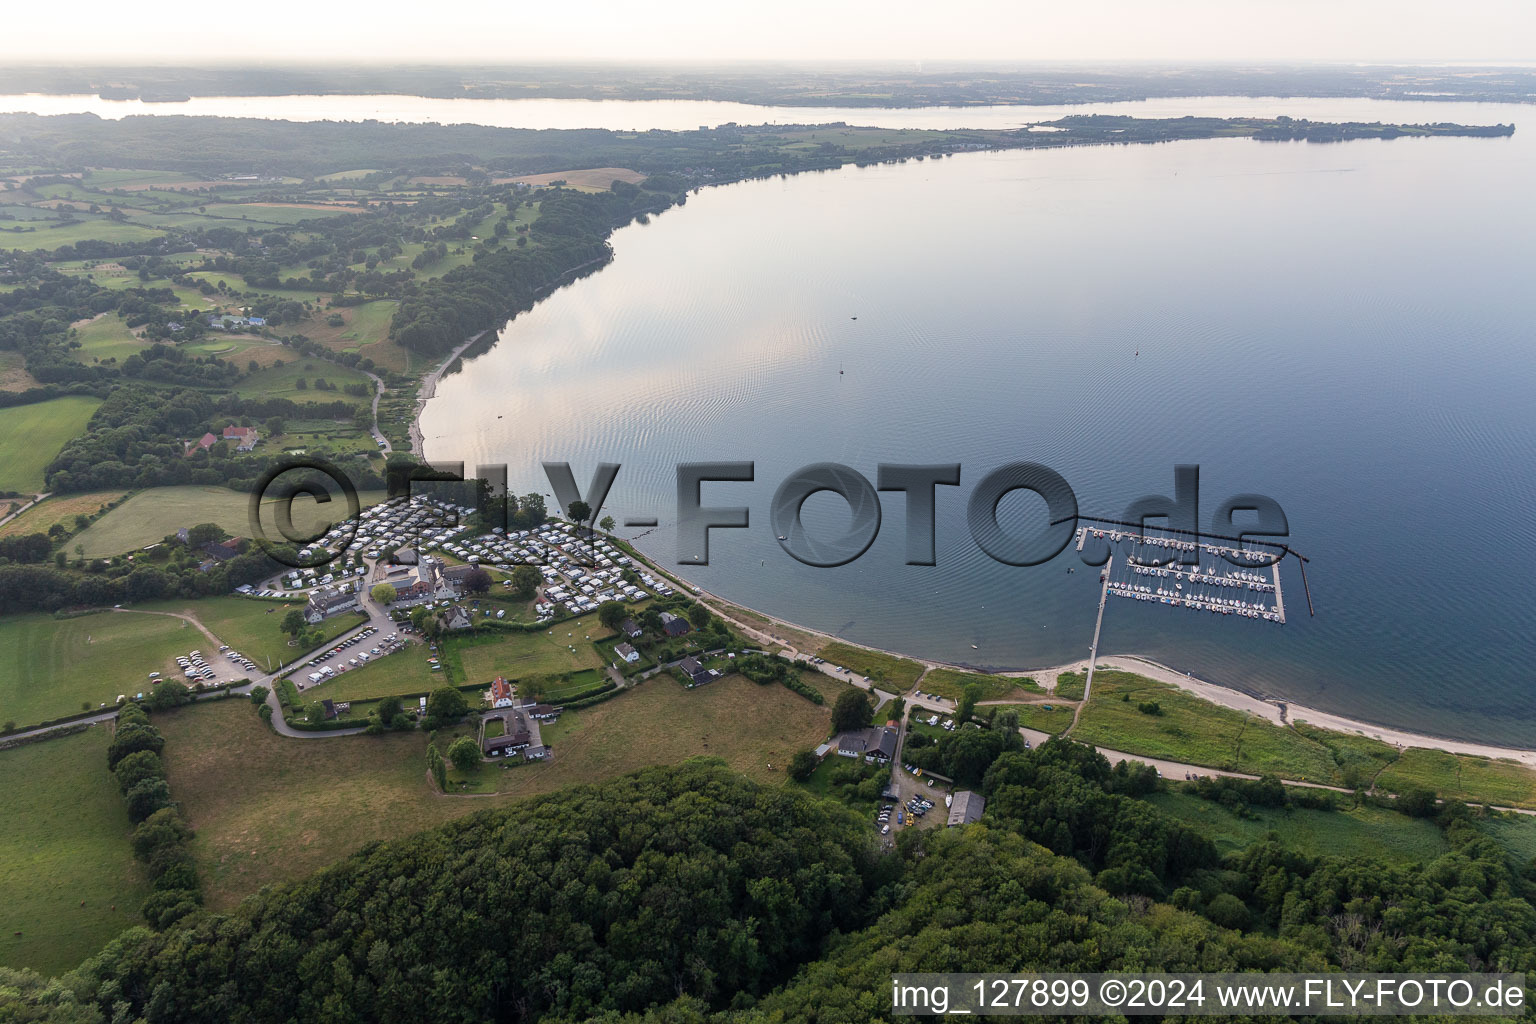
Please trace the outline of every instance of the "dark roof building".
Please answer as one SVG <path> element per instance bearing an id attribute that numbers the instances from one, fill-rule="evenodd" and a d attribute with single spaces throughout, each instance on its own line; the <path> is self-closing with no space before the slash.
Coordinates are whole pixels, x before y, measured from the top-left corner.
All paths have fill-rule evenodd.
<path id="1" fill-rule="evenodd" d="M 850 757 L 863 757 L 868 761 L 883 760 L 887 761 L 894 757 L 897 741 L 897 731 L 880 725 L 866 729 L 847 732 L 838 735 L 834 741 L 838 755 Z"/>

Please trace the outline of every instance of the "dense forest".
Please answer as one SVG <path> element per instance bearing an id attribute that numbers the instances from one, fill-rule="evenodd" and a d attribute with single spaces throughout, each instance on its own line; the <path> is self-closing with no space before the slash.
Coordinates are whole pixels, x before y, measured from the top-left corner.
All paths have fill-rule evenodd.
<path id="1" fill-rule="evenodd" d="M 1114 770 L 1088 747 L 1054 740 L 1035 750 L 1003 753 L 985 774 L 987 812 L 981 824 L 963 830 L 903 831 L 894 851 L 883 851 L 862 822 L 834 803 L 748 781 L 712 759 L 652 769 L 606 784 L 571 789 L 395 842 L 374 845 L 302 883 L 265 890 L 229 915 L 194 911 L 162 931 L 131 930 L 66 977 L 49 982 L 27 972 L 0 971 L 0 1020 L 65 1022 L 450 1021 L 767 1024 L 791 1021 L 858 1024 L 885 1019 L 892 971 L 1071 970 L 1264 971 L 1339 968 L 1367 971 L 1536 970 L 1536 876 L 1476 830 L 1461 807 L 1440 812 L 1451 851 L 1422 866 L 1300 854 L 1275 834 L 1223 859 L 1206 838 L 1138 798 L 1160 782 L 1148 771 Z"/>

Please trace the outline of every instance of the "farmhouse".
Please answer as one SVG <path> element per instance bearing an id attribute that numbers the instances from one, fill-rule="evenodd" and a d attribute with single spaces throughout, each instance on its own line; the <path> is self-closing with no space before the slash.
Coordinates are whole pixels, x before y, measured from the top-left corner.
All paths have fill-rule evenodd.
<path id="1" fill-rule="evenodd" d="M 863 757 L 865 761 L 870 763 L 888 761 L 894 756 L 897 742 L 897 731 L 886 727 L 876 726 L 868 729 L 842 733 L 834 740 L 838 755 L 853 758 Z"/>
<path id="2" fill-rule="evenodd" d="M 526 705 L 522 708 L 533 720 L 546 721 L 553 720 L 559 718 L 562 708 L 544 703 Z"/>
<path id="3" fill-rule="evenodd" d="M 205 434 L 200 438 L 193 442 L 189 442 L 185 454 L 190 456 L 197 451 L 202 450 L 206 451 L 219 440 L 215 435 L 210 432 Z"/>
<path id="4" fill-rule="evenodd" d="M 461 606 L 454 605 L 443 618 L 443 628 L 450 631 L 466 630 L 472 627 L 472 620 L 469 612 Z"/>
<path id="5" fill-rule="evenodd" d="M 223 541 L 210 541 L 202 546 L 202 550 L 216 561 L 227 561 L 236 557 L 241 553 L 241 538 L 231 538 Z"/>
<path id="6" fill-rule="evenodd" d="M 639 653 L 633 646 L 628 643 L 619 643 L 614 649 L 616 654 L 629 664 L 637 663 L 640 659 Z"/>
<path id="7" fill-rule="evenodd" d="M 619 628 L 621 633 L 630 639 L 636 639 L 640 637 L 643 632 L 640 626 L 631 618 L 626 618 L 620 624 Z"/>
<path id="8" fill-rule="evenodd" d="M 256 428 L 232 425 L 224 427 L 222 439 L 234 443 L 237 451 L 243 452 L 252 450 L 260 438 Z"/>
<path id="9" fill-rule="evenodd" d="M 306 605 L 304 612 L 305 621 L 312 625 L 317 624 L 330 617 L 343 612 L 360 610 L 358 595 L 355 591 L 336 589 L 322 589 L 313 593 Z"/>
<path id="10" fill-rule="evenodd" d="M 490 702 L 493 708 L 513 707 L 514 701 L 514 690 L 504 677 L 498 677 L 491 683 Z"/>
<path id="11" fill-rule="evenodd" d="M 669 612 L 662 612 L 660 616 L 663 624 L 663 630 L 668 636 L 679 637 L 691 632 L 692 628 L 686 620 Z"/>
<path id="12" fill-rule="evenodd" d="M 690 679 L 694 685 L 705 683 L 719 676 L 719 673 L 714 670 L 705 668 L 694 656 L 685 657 L 679 664 L 679 667 Z"/>

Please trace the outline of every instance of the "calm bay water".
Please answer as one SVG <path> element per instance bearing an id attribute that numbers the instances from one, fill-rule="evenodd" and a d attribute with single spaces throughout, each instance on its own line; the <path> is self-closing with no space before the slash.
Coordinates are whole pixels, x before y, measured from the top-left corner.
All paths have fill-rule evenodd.
<path id="1" fill-rule="evenodd" d="M 508 466 L 514 489 L 546 491 L 540 460 L 570 460 L 582 484 L 600 459 L 624 464 L 606 510 L 662 520 L 637 543 L 668 565 L 676 562 L 674 464 L 695 459 L 754 459 L 757 482 L 706 486 L 706 504 L 751 506 L 753 528 L 713 532 L 709 565 L 684 572 L 703 587 L 751 607 L 883 648 L 992 668 L 1035 668 L 1085 657 L 1092 632 L 1097 582 L 1070 550 L 1045 567 L 1002 567 L 978 550 L 965 530 L 965 497 L 988 470 L 1017 458 L 1044 462 L 1068 478 L 1084 512 L 1117 517 L 1135 497 L 1171 491 L 1175 463 L 1201 464 L 1203 521 L 1227 494 L 1258 490 L 1286 509 L 1319 613 L 1308 619 L 1294 562 L 1286 570 L 1289 623 L 1282 627 L 1112 601 L 1105 617 L 1103 650 L 1144 654 L 1212 680 L 1381 723 L 1513 745 L 1535 745 L 1536 552 L 1529 542 L 1536 505 L 1536 351 L 1530 269 L 1536 262 L 1536 109 L 1530 106 L 1224 98 L 1058 107 L 887 110 L 753 107 L 727 103 L 333 97 L 205 98 L 179 105 L 0 96 L 0 110 L 463 122 L 537 128 L 689 129 L 703 124 L 842 121 L 896 127 L 1008 127 L 1074 113 L 1265 115 L 1394 122 L 1517 123 L 1510 139 L 1410 139 L 1325 146 L 1229 140 L 962 156 L 709 188 L 655 220 L 614 234 L 615 260 L 506 326 L 496 346 L 444 379 L 422 418 L 430 457 Z M 904 566 L 902 498 L 887 494 L 880 537 L 862 559 L 839 569 L 804 568 L 779 549 L 767 519 L 771 493 L 796 467 L 842 461 L 873 479 L 879 462 L 962 462 L 962 487 L 939 489 L 938 566 Z M 839 502 L 822 494 L 806 504 L 810 525 L 831 535 L 847 520 Z M 1039 509 L 1009 499 L 1014 520 Z"/>
<path id="2" fill-rule="evenodd" d="M 430 457 L 509 466 L 515 488 L 545 490 L 540 460 L 569 459 L 583 484 L 599 459 L 624 464 L 607 506 L 616 516 L 657 514 L 663 526 L 638 541 L 648 553 L 674 564 L 675 462 L 699 459 L 754 459 L 757 482 L 706 486 L 705 504 L 749 505 L 753 528 L 713 533 L 710 566 L 685 571 L 701 586 L 749 606 L 883 648 L 990 667 L 1035 668 L 1085 656 L 1097 602 L 1096 573 L 1066 574 L 1073 552 L 1035 569 L 999 566 L 978 550 L 964 527 L 965 496 L 986 471 L 1015 458 L 1042 461 L 1068 478 L 1084 511 L 1117 517 L 1139 495 L 1170 492 L 1176 462 L 1201 464 L 1203 517 L 1231 492 L 1262 491 L 1286 508 L 1295 546 L 1312 558 L 1308 576 L 1319 615 L 1308 619 L 1294 567 L 1288 573 L 1290 624 L 1280 627 L 1116 601 L 1105 616 L 1104 650 L 1141 653 L 1210 679 L 1388 724 L 1513 744 L 1530 744 L 1536 709 L 1530 660 L 1536 554 L 1527 540 L 1536 506 L 1533 305 L 1529 276 L 1536 252 L 1536 124 L 1507 140 L 1443 139 L 1316 145 L 1227 140 L 965 156 L 708 188 L 680 208 L 614 235 L 615 261 L 509 324 L 494 347 L 445 379 L 422 419 Z M 807 569 L 780 551 L 767 519 L 771 493 L 795 468 L 815 461 L 845 462 L 873 479 L 878 462 L 962 462 L 962 487 L 939 489 L 938 566 L 904 566 L 902 500 L 888 495 L 880 538 L 860 560 L 839 569 Z M 1521 121 L 1528 107 L 1215 100 L 1181 105 L 1195 113 L 1284 112 L 1323 119 Z M 813 527 L 834 533 L 847 518 L 838 501 L 823 494 L 806 506 Z"/>

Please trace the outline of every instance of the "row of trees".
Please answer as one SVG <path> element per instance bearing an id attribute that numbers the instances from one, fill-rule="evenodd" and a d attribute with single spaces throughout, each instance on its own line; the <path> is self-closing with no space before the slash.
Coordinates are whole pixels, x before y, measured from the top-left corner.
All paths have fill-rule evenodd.
<path id="1" fill-rule="evenodd" d="M 165 742 L 141 706 L 129 703 L 117 716 L 115 736 L 108 750 L 108 764 L 120 786 L 134 829 L 130 840 L 136 858 L 144 864 L 153 889 L 140 908 L 143 915 L 155 928 L 165 928 L 199 909 L 201 902 L 200 885 L 190 847 L 193 832 L 172 798 L 161 753 Z M 157 695 L 165 686 L 174 686 L 186 695 L 186 687 L 169 680 L 156 688 Z"/>

